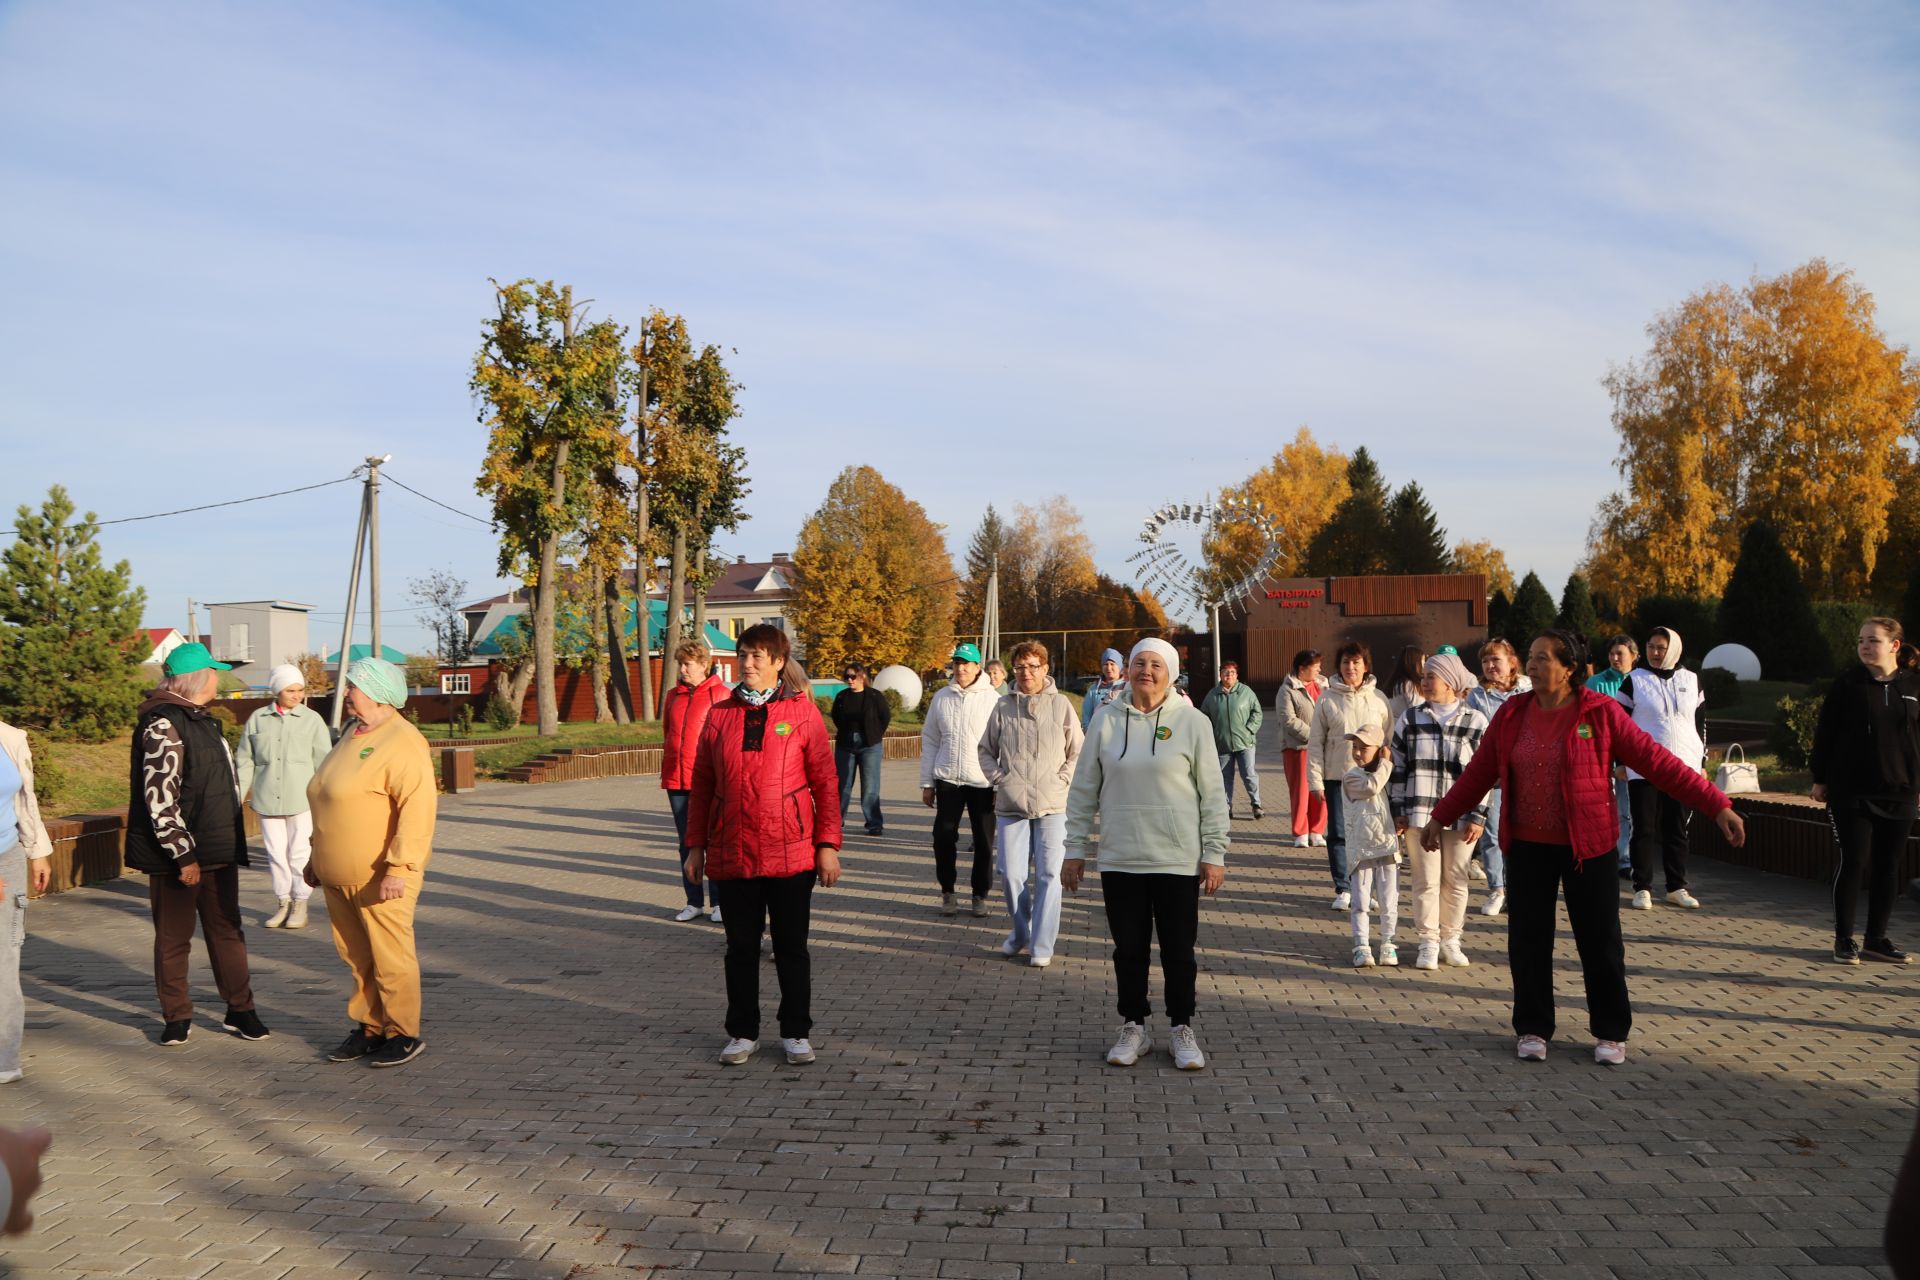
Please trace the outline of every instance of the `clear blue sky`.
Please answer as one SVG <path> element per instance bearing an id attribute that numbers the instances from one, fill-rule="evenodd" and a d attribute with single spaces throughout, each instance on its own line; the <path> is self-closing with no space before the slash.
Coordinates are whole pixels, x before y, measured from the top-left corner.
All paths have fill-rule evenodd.
<path id="1" fill-rule="evenodd" d="M 1646 321 L 1699 287 L 1823 256 L 1857 270 L 1895 342 L 1920 337 L 1920 8 L 1910 4 L 1247 4 L 170 5 L 48 2 L 0 4 L 0 433 L 8 510 L 58 482 L 107 519 L 242 496 L 343 474 L 366 453 L 393 453 L 392 474 L 454 506 L 485 513 L 472 485 L 484 441 L 465 384 L 494 277 L 556 278 L 628 324 L 656 305 L 685 315 L 696 338 L 734 348 L 753 478 L 752 519 L 723 548 L 759 559 L 783 549 L 849 461 L 873 462 L 964 543 L 984 508 L 1066 492 L 1084 514 L 1104 568 L 1119 573 L 1148 510 L 1241 480 L 1303 423 L 1339 446 L 1370 445 L 1393 483 L 1417 477 L 1453 537 L 1489 537 L 1558 590 L 1614 477 L 1604 371 L 1643 350 Z M 131 560 L 156 624 L 183 622 L 184 601 L 284 597 L 316 604 L 315 647 L 336 642 L 356 497 L 346 485 L 262 505 L 110 529 L 109 554 Z M 443 566 L 492 591 L 495 553 L 487 530 L 391 491 L 384 519 L 389 643 L 425 647 L 402 598 L 406 578 Z"/>

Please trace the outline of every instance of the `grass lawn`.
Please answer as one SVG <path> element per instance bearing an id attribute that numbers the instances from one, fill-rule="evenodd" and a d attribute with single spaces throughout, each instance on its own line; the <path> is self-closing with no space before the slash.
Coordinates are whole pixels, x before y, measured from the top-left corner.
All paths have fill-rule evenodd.
<path id="1" fill-rule="evenodd" d="M 524 725 L 502 732 L 476 726 L 475 735 L 517 738 L 514 742 L 475 749 L 475 770 L 482 777 L 503 778 L 507 770 L 552 751 L 568 747 L 659 743 L 662 739 L 662 730 L 658 722 L 625 725 L 592 723 L 570 723 L 561 725 L 558 735 L 543 738 L 536 735 L 532 727 Z"/>
<path id="2" fill-rule="evenodd" d="M 40 737 L 35 763 L 40 775 L 37 788 L 44 815 L 49 818 L 126 806 L 128 798 L 131 732 L 104 743 L 51 742 Z M 48 784 L 48 761 L 66 776 L 52 789 Z"/>
<path id="3" fill-rule="evenodd" d="M 1824 688 L 1825 682 L 1813 685 L 1798 682 L 1761 680 L 1739 682 L 1737 699 L 1727 707 L 1710 708 L 1707 715 L 1711 719 L 1741 720 L 1771 723 L 1775 717 L 1777 701 L 1784 696 L 1801 697 Z"/>

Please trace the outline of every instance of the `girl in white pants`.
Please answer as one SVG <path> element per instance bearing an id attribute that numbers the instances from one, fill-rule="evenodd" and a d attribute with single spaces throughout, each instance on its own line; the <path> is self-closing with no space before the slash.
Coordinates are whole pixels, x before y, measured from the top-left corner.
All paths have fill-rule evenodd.
<path id="1" fill-rule="evenodd" d="M 268 928 L 301 928 L 306 926 L 311 889 L 303 875 L 309 861 L 312 823 L 306 786 L 333 745 L 325 720 L 304 704 L 306 691 L 300 669 L 285 663 L 272 671 L 268 685 L 275 700 L 250 716 L 234 752 L 236 780 L 242 799 L 248 799 L 259 820 L 277 908 L 264 923 Z"/>
<path id="2" fill-rule="evenodd" d="M 1385 735 L 1379 725 L 1368 723 L 1346 735 L 1355 763 L 1341 779 L 1342 809 L 1351 880 L 1352 965 L 1362 968 L 1376 964 L 1370 945 L 1369 911 L 1376 901 L 1380 907 L 1382 933 L 1378 964 L 1392 967 L 1399 963 L 1393 939 L 1398 927 L 1399 865 L 1401 851 L 1386 797 L 1393 763 L 1383 746 Z"/>

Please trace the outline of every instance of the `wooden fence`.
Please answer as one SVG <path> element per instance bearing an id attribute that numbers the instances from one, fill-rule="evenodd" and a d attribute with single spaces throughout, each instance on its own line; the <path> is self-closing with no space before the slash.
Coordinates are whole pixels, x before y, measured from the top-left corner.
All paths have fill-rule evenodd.
<path id="1" fill-rule="evenodd" d="M 1785 795 L 1734 796 L 1733 803 L 1746 825 L 1746 844 L 1738 850 L 1728 846 L 1715 825 L 1698 819 L 1692 825 L 1691 851 L 1712 859 L 1764 871 L 1824 882 L 1831 881 L 1838 865 L 1837 844 L 1825 807 L 1808 798 Z M 1903 887 L 1920 878 L 1920 830 L 1908 840 L 1898 881 Z"/>

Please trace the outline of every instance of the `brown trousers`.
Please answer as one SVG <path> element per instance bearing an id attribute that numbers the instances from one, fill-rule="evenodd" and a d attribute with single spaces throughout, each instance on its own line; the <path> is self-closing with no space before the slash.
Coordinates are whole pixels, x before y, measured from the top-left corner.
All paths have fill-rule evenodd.
<path id="1" fill-rule="evenodd" d="M 327 885 L 324 889 L 336 949 L 350 969 L 355 986 L 348 1003 L 349 1016 L 372 1034 L 420 1037 L 421 1022 L 421 984 L 413 927 L 420 885 L 410 882 L 404 896 L 385 902 L 378 900 L 378 878 L 365 885 L 345 887 Z"/>
<path id="2" fill-rule="evenodd" d="M 194 1010 L 187 975 L 196 918 L 207 947 L 219 994 L 234 1012 L 255 1008 L 239 904 L 239 873 L 236 865 L 202 869 L 198 886 L 186 886 L 174 875 L 149 875 L 149 897 L 155 929 L 154 966 L 156 989 L 165 1021 L 191 1020 Z"/>

